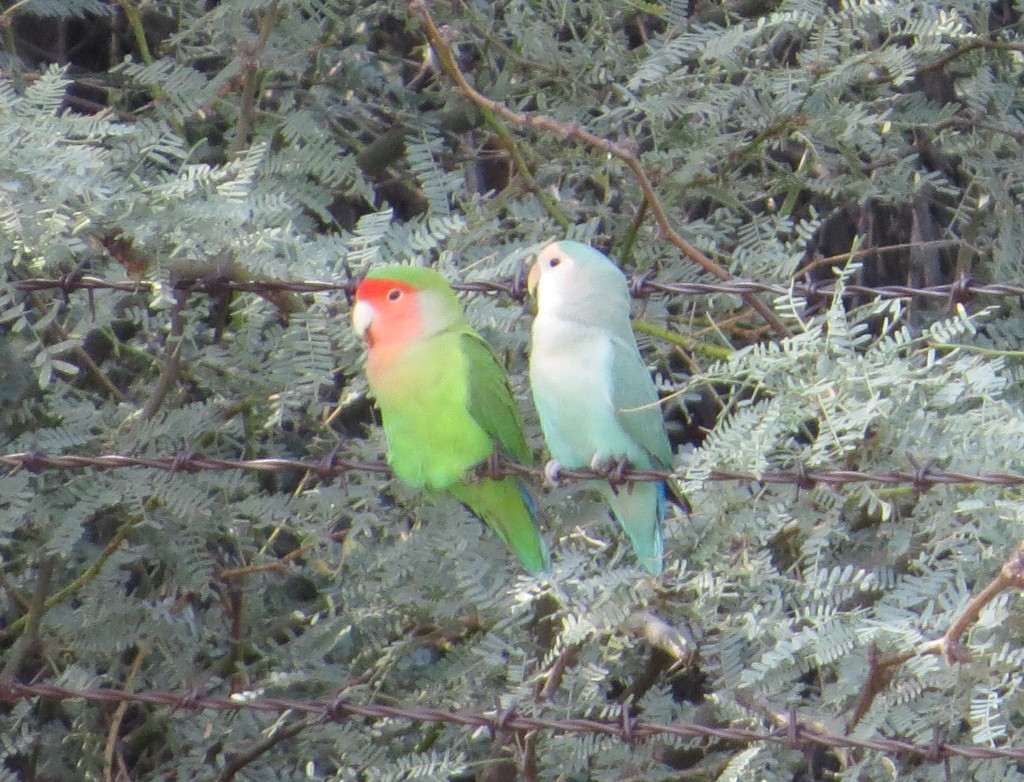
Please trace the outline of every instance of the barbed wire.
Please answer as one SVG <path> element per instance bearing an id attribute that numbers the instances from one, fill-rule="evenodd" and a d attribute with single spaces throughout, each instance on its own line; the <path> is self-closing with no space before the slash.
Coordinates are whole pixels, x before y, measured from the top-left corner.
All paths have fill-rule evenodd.
<path id="1" fill-rule="evenodd" d="M 318 715 L 323 723 L 342 723 L 352 717 L 372 719 L 400 719 L 415 722 L 443 723 L 475 728 L 489 728 L 493 733 L 547 731 L 563 734 L 589 734 L 613 737 L 630 744 L 660 737 L 715 739 L 747 744 L 766 742 L 797 748 L 819 747 L 868 750 L 897 756 L 916 756 L 931 762 L 939 762 L 954 756 L 976 759 L 1024 759 L 1024 748 L 944 743 L 937 732 L 935 741 L 927 745 L 891 738 L 861 738 L 809 727 L 793 712 L 781 719 L 785 723 L 774 732 L 741 727 L 719 727 L 689 722 L 657 723 L 624 717 L 620 720 L 588 718 L 551 718 L 521 715 L 511 712 L 473 712 L 407 705 L 359 704 L 343 699 L 324 700 L 271 697 L 225 697 L 150 691 L 130 692 L 113 688 L 72 689 L 49 683 L 2 682 L 0 686 L 0 701 L 13 702 L 39 697 L 96 702 L 148 704 L 176 711 L 250 711 L 280 714 L 286 712 Z"/>
<path id="2" fill-rule="evenodd" d="M 856 284 L 844 284 L 840 291 L 834 283 L 797 283 L 785 284 L 738 280 L 718 282 L 663 282 L 644 274 L 627 275 L 631 295 L 641 298 L 656 294 L 667 295 L 738 295 L 759 293 L 815 300 L 830 299 L 838 292 L 845 298 L 870 297 L 885 299 L 912 298 L 947 299 L 954 304 L 976 297 L 1024 297 L 1024 285 L 1005 283 L 978 283 L 966 277 L 949 284 L 918 287 L 906 285 L 871 286 Z M 37 278 L 8 281 L 6 285 L 21 291 L 60 290 L 66 295 L 79 291 L 111 290 L 132 293 L 152 293 L 161 283 L 175 290 L 199 291 L 215 294 L 231 291 L 266 293 L 284 292 L 301 293 L 340 292 L 352 296 L 358 283 L 355 279 L 338 282 L 259 280 L 235 280 L 222 277 L 168 281 L 164 283 L 142 280 L 113 281 L 89 275 L 71 274 L 60 278 Z M 518 301 L 524 300 L 526 293 L 523 279 L 453 282 L 452 287 L 459 291 L 506 295 Z"/>
<path id="3" fill-rule="evenodd" d="M 546 469 L 495 458 L 478 466 L 478 474 L 484 477 L 502 478 L 512 475 L 543 481 L 554 477 L 557 482 L 600 480 L 621 484 L 667 480 L 718 482 L 731 481 L 791 485 L 806 489 L 821 485 L 841 486 L 851 484 L 912 485 L 916 491 L 923 492 L 937 485 L 964 485 L 969 484 L 1010 487 L 1024 485 L 1024 474 L 1007 471 L 982 473 L 936 470 L 926 464 L 901 470 L 869 471 L 814 469 L 803 465 L 760 472 L 714 469 L 692 473 L 630 468 L 625 462 L 612 463 L 606 470 L 559 468 L 552 477 Z M 65 454 L 51 455 L 34 451 L 0 454 L 0 467 L 37 473 L 46 470 L 60 470 L 144 468 L 174 472 L 192 473 L 203 471 L 307 472 L 325 481 L 352 472 L 361 472 L 391 475 L 391 469 L 385 461 L 344 459 L 332 454 L 320 460 L 284 458 L 229 459 L 188 452 L 173 455 L 141 456 L 118 454 L 102 454 L 90 456 Z"/>

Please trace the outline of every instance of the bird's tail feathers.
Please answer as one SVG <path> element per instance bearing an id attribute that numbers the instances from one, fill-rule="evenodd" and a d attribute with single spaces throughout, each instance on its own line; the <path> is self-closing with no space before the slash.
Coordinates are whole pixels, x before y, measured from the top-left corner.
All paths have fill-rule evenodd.
<path id="1" fill-rule="evenodd" d="M 548 571 L 551 566 L 550 554 L 536 524 L 536 506 L 534 500 L 519 480 L 512 476 L 500 480 L 484 479 L 473 482 L 462 482 L 449 488 L 452 494 L 496 532 L 503 542 L 515 551 L 526 568 L 532 572 Z"/>
<path id="2" fill-rule="evenodd" d="M 616 519 L 629 538 L 641 566 L 654 576 L 662 573 L 664 550 L 662 527 L 666 504 L 666 486 L 664 481 L 649 483 L 634 483 L 630 490 L 620 488 L 616 493 L 609 484 L 602 485 L 601 489 Z"/>

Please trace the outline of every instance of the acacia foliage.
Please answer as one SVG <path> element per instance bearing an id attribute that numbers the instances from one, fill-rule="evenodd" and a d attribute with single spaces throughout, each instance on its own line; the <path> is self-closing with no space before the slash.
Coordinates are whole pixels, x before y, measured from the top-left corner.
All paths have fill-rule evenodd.
<path id="1" fill-rule="evenodd" d="M 568 234 L 610 250 L 625 267 L 680 281 L 704 278 L 654 231 L 635 181 L 619 162 L 574 141 L 573 125 L 636 150 L 675 228 L 739 277 L 782 282 L 819 257 L 907 242 L 914 247 L 815 264 L 811 277 L 925 283 L 969 275 L 1019 283 L 1022 35 L 1014 8 L 986 3 L 621 4 L 619 0 L 430 4 L 454 42 L 458 64 L 486 96 L 565 123 L 563 135 L 517 127 L 471 106 L 431 64 L 416 19 L 402 3 L 263 0 L 111 7 L 81 0 L 35 0 L 11 10 L 0 102 L 0 434 L 5 452 L 104 453 L 377 458 L 383 453 L 343 296 L 184 295 L 170 284 L 181 277 L 340 280 L 377 262 L 435 263 L 453 281 L 515 276 L 541 242 Z M 774 302 L 791 335 L 779 340 L 735 298 L 722 296 L 639 304 L 645 355 L 671 400 L 665 405 L 693 513 L 667 522 L 668 574 L 657 584 L 644 576 L 593 500 L 562 488 L 539 498 L 556 563 L 550 577 L 527 578 L 497 539 L 449 499 L 428 500 L 370 473 L 321 484 L 313 476 L 140 470 L 8 472 L 0 476 L 6 674 L 79 686 L 297 695 L 562 716 L 617 716 L 626 707 L 648 720 L 770 727 L 789 710 L 834 731 L 850 724 L 874 648 L 897 656 L 941 635 L 1017 544 L 1022 516 L 1015 491 L 986 486 L 794 488 L 706 481 L 714 467 L 756 472 L 790 466 L 888 471 L 918 463 L 971 472 L 1018 469 L 1024 433 L 1015 353 L 1024 331 L 1015 303 L 958 311 L 873 302 Z M 192 715 L 148 706 L 26 701 L 3 709 L 0 742 L 3 778 L 269 779 L 669 778 L 680 771 L 705 780 L 1013 778 L 1013 762 L 952 759 L 948 768 L 919 759 L 666 740 L 631 746 L 613 739 L 540 733 L 522 742 L 449 726 L 353 720 L 339 727 L 257 713 Z M 1015 597 L 993 600 L 966 636 L 974 661 L 950 667 L 939 656 L 910 656 L 852 729 L 859 735 L 1019 746 L 1023 707 Z M 543 448 L 522 373 L 529 318 L 507 298 L 468 296 L 467 313 L 507 360 L 539 458 Z M 24 292 L 10 282 L 77 272 L 158 280 L 155 294 Z M 49 598 L 34 644 L 18 645 L 33 596 Z"/>

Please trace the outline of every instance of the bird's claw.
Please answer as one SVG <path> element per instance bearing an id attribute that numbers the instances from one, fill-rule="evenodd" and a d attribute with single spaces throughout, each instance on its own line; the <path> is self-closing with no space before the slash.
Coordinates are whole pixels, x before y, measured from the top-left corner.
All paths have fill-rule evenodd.
<path id="1" fill-rule="evenodd" d="M 562 469 L 561 463 L 555 459 L 551 459 L 545 463 L 543 470 L 544 474 L 544 485 L 550 488 L 558 488 L 562 483 L 561 473 Z"/>
<path id="2" fill-rule="evenodd" d="M 628 482 L 624 474 L 631 466 L 628 458 L 624 455 L 618 458 L 596 453 L 591 462 L 591 469 L 600 474 L 608 481 L 614 493 L 618 494 L 618 487 Z"/>
<path id="3" fill-rule="evenodd" d="M 482 470 L 484 477 L 497 481 L 506 477 L 506 473 L 504 472 L 500 453 L 496 446 L 483 464 L 484 466 Z"/>

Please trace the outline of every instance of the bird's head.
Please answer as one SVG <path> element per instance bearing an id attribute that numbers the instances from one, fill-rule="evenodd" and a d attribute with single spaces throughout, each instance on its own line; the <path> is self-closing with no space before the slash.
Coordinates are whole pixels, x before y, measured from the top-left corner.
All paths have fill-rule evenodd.
<path id="1" fill-rule="evenodd" d="M 603 311 L 605 307 L 620 308 L 624 305 L 628 312 L 628 291 L 623 274 L 607 256 L 591 247 L 575 241 L 565 240 L 550 243 L 540 250 L 528 274 L 527 283 L 528 292 L 536 297 L 538 314 L 559 314 L 581 319 L 590 311 Z"/>
<path id="2" fill-rule="evenodd" d="M 462 317 L 458 302 L 448 283 L 437 271 L 423 267 L 393 266 L 372 270 L 357 287 L 352 315 L 353 328 L 367 343 L 371 349 L 380 344 L 399 344 L 440 332 L 460 322 Z"/>

